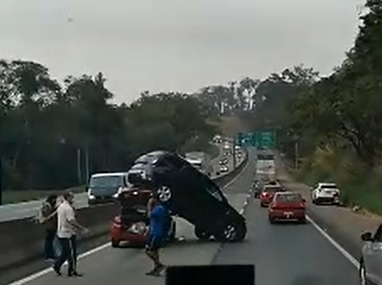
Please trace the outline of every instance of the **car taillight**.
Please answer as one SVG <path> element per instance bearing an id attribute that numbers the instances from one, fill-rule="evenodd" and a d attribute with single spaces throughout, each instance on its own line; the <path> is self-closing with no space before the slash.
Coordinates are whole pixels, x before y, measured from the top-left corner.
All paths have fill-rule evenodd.
<path id="1" fill-rule="evenodd" d="M 120 228 L 122 223 L 121 220 L 122 219 L 118 216 L 114 218 L 113 222 L 113 226 L 117 228 Z"/>

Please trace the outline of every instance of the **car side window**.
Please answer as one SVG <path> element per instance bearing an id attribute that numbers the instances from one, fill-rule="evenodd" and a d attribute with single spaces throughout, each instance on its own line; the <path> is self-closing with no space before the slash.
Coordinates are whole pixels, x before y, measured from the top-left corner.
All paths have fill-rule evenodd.
<path id="1" fill-rule="evenodd" d="M 380 224 L 380 225 L 376 231 L 374 235 L 374 238 L 373 238 L 375 242 L 382 242 L 382 224 Z"/>
<path id="2" fill-rule="evenodd" d="M 185 165 L 182 160 L 174 155 L 166 155 L 165 157 L 166 163 L 170 165 L 171 167 L 176 169 L 180 169 Z"/>

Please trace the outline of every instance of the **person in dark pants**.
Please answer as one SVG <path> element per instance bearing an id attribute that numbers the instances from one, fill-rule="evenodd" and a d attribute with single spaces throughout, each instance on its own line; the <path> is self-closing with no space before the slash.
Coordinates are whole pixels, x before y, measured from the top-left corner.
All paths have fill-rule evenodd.
<path id="1" fill-rule="evenodd" d="M 154 262 L 154 268 L 145 274 L 155 276 L 159 276 L 161 272 L 165 269 L 165 266 L 161 263 L 160 259 L 159 250 L 162 246 L 166 235 L 165 231 L 168 218 L 168 214 L 166 209 L 160 204 L 158 199 L 154 196 L 149 200 L 148 205 L 148 213 L 150 220 L 149 234 L 149 238 L 146 247 L 146 253 L 149 258 Z"/>
<path id="2" fill-rule="evenodd" d="M 42 223 L 45 228 L 45 236 L 44 249 L 45 259 L 50 260 L 56 260 L 56 255 L 54 247 L 54 242 L 56 237 L 57 225 L 57 215 L 56 211 L 57 209 L 56 205 L 57 197 L 56 193 L 48 196 L 46 200 L 43 204 L 41 209 Z"/>
<path id="3" fill-rule="evenodd" d="M 54 264 L 53 268 L 57 275 L 61 275 L 61 268 L 65 261 L 68 261 L 68 276 L 76 277 L 83 276 L 77 270 L 77 245 L 76 234 L 79 230 L 84 232 L 88 231 L 75 219 L 75 212 L 73 207 L 74 195 L 69 192 L 63 195 L 64 200 L 58 208 L 57 211 L 57 234 L 61 247 L 61 253 Z"/>

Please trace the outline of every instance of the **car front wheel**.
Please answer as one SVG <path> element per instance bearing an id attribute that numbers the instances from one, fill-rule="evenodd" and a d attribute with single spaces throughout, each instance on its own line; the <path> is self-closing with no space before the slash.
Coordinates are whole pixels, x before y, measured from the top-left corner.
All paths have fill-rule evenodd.
<path id="1" fill-rule="evenodd" d="M 160 201 L 163 202 L 167 202 L 171 200 L 172 196 L 172 191 L 169 187 L 165 185 L 162 185 L 158 187 L 156 192 Z"/>
<path id="2" fill-rule="evenodd" d="M 114 248 L 118 248 L 120 244 L 121 243 L 117 240 L 112 239 L 111 242 L 111 246 Z"/>
<path id="3" fill-rule="evenodd" d="M 210 234 L 206 231 L 205 231 L 198 227 L 195 227 L 194 232 L 195 236 L 200 240 L 204 240 L 205 241 L 210 239 L 211 235 L 212 234 Z"/>

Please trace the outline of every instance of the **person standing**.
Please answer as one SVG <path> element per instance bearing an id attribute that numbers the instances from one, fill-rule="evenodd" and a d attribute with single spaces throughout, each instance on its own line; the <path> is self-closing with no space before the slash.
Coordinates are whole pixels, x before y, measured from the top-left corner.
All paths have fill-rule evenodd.
<path id="1" fill-rule="evenodd" d="M 57 225 L 57 214 L 56 210 L 57 210 L 56 204 L 57 196 L 56 194 L 50 194 L 44 202 L 41 208 L 41 223 L 45 228 L 45 232 L 44 251 L 45 259 L 51 261 L 56 259 L 56 254 L 55 250 L 54 243 L 56 237 Z"/>
<path id="2" fill-rule="evenodd" d="M 149 232 L 149 236 L 145 251 L 147 255 L 154 263 L 154 268 L 150 271 L 146 273 L 148 275 L 159 276 L 161 272 L 165 269 L 165 266 L 161 263 L 160 258 L 159 250 L 162 246 L 166 235 L 165 231 L 167 219 L 167 212 L 163 205 L 160 204 L 157 197 L 153 196 L 148 202 L 147 210 L 150 221 Z"/>
<path id="3" fill-rule="evenodd" d="M 74 209 L 72 205 L 74 201 L 74 196 L 71 192 L 63 193 L 63 201 L 60 205 L 57 210 L 57 236 L 59 240 L 61 247 L 61 253 L 54 264 L 53 268 L 57 275 L 61 275 L 61 268 L 65 261 L 68 261 L 68 276 L 79 277 L 83 275 L 77 272 L 77 249 L 76 232 L 81 231 L 85 232 L 88 230 L 78 222 L 75 217 L 75 213 Z"/>

